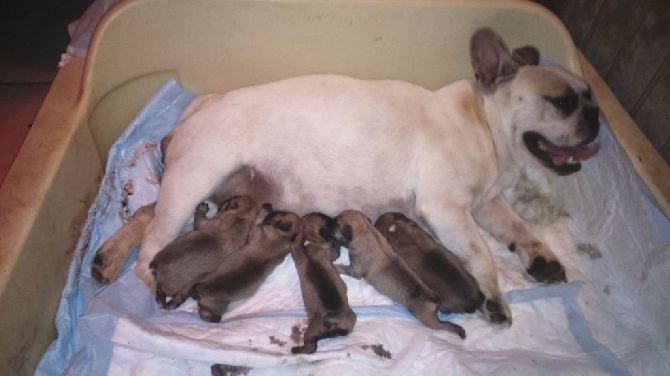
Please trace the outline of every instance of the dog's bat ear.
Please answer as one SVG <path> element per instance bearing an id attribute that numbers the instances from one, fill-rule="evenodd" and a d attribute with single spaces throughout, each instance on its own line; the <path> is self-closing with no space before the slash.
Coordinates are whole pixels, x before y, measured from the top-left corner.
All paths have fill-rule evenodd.
<path id="1" fill-rule="evenodd" d="M 524 46 L 513 50 L 512 57 L 515 62 L 521 66 L 530 65 L 538 65 L 540 61 L 540 53 L 538 49 L 533 46 Z"/>
<path id="2" fill-rule="evenodd" d="M 512 76 L 517 72 L 519 65 L 513 60 L 508 48 L 500 35 L 491 29 L 487 28 L 482 28 L 475 31 L 472 36 L 470 42 L 471 61 L 478 85 L 484 88 L 490 88 L 496 83 L 503 81 Z"/>

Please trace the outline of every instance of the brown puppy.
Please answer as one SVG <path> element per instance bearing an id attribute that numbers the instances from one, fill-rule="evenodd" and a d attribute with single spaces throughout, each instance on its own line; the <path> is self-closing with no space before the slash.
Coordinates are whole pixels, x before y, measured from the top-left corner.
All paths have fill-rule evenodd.
<path id="1" fill-rule="evenodd" d="M 337 229 L 337 222 L 332 218 L 320 213 L 311 213 L 301 219 L 298 236 L 292 247 L 291 253 L 299 276 L 302 296 L 309 319 L 309 323 L 305 333 L 303 346 L 296 346 L 291 349 L 293 354 L 300 353 L 312 354 L 317 350 L 317 341 L 321 339 L 347 335 L 352 331 L 356 321 L 356 315 L 348 304 L 347 293 L 347 288 L 332 263 L 340 256 L 340 247 L 335 240 L 335 233 Z"/>
<path id="2" fill-rule="evenodd" d="M 362 212 L 348 210 L 343 212 L 336 218 L 340 231 L 342 244 L 349 249 L 350 265 L 335 265 L 339 272 L 358 279 L 362 278 L 378 291 L 404 306 L 423 324 L 433 329 L 446 330 L 458 334 L 461 338 L 465 338 L 466 334 L 463 328 L 453 323 L 440 321 L 437 317 L 439 299 L 435 294 L 393 250 L 391 246 L 383 235 L 375 229 L 371 222 Z"/>
<path id="3" fill-rule="evenodd" d="M 194 217 L 194 230 L 177 238 L 157 254 L 149 265 L 156 283 L 156 300 L 159 306 L 165 309 L 173 309 L 178 307 L 177 301 L 166 302 L 166 298 L 174 296 L 200 275 L 213 271 L 222 260 L 231 253 L 239 249 L 247 240 L 248 233 L 258 213 L 258 208 L 254 201 L 247 196 L 236 196 L 223 202 L 215 216 L 211 220 L 205 217 L 208 205 L 202 202 L 197 208 Z"/>
<path id="4" fill-rule="evenodd" d="M 436 294 L 442 300 L 438 308 L 445 313 L 472 313 L 482 305 L 484 297 L 475 278 L 468 271 L 458 257 L 437 242 L 414 222 L 400 213 L 385 213 L 375 221 L 375 228 L 386 237 L 393 249 Z"/>
<path id="5" fill-rule="evenodd" d="M 248 241 L 241 248 L 224 259 L 214 271 L 203 275 L 192 282 L 179 293 L 174 296 L 172 300 L 180 304 L 190 296 L 198 301 L 200 318 L 209 322 L 219 322 L 223 313 L 231 302 L 247 298 L 253 295 L 264 281 L 283 260 L 290 251 L 291 242 L 295 239 L 300 218 L 296 214 L 282 211 L 272 211 L 271 205 L 265 203 L 261 208 L 258 215 L 259 221 L 249 230 Z"/>

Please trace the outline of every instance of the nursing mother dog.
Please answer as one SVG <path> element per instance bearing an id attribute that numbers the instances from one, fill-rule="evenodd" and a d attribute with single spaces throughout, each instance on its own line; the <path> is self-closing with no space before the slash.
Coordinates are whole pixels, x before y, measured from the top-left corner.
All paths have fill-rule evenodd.
<path id="1" fill-rule="evenodd" d="M 482 310 L 490 322 L 511 325 L 511 312 L 502 297 L 491 251 L 478 230 L 479 225 L 514 250 L 530 275 L 543 283 L 565 282 L 565 270 L 551 249 L 537 239 L 500 194 L 514 183 L 522 165 L 542 166 L 561 176 L 580 171 L 580 163 L 596 155 L 599 146 L 592 143 L 599 132 L 598 111 L 587 82 L 559 67 L 537 65 L 540 53 L 531 46 L 510 52 L 501 37 L 490 29 L 479 29 L 471 37 L 471 60 L 477 82 L 460 80 L 433 92 L 403 81 L 367 81 L 332 75 L 299 77 L 198 99 L 186 112 L 183 123 L 170 134 L 164 156 L 165 170 L 153 218 L 133 228 L 145 230 L 135 271 L 151 288 L 154 282 L 148 266 L 154 255 L 174 239 L 199 203 L 211 196 L 248 193 L 257 202 L 270 202 L 273 206 L 302 215 L 313 211 L 335 216 L 347 209 L 361 210 L 374 221 L 383 212 L 398 211 L 427 225 L 446 248 L 466 257 L 485 298 Z M 112 237 L 97 253 L 93 267 L 101 281 L 114 281 L 130 250 Z"/>

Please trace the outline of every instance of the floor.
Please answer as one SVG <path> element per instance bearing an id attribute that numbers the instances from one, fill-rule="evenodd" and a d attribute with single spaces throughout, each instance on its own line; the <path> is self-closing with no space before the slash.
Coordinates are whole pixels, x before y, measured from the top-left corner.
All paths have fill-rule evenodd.
<path id="1" fill-rule="evenodd" d="M 51 83 L 57 72 L 57 68 L 33 67 L 25 67 L 0 64 L 0 186 L 10 169 L 12 164 L 29 132 L 33 122 L 49 90 Z"/>

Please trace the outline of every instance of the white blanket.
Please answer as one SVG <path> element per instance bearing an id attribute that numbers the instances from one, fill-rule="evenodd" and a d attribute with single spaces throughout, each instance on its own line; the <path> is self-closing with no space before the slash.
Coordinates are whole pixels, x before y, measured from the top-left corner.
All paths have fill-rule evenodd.
<path id="1" fill-rule="evenodd" d="M 218 371 L 241 375 L 325 375 L 372 374 L 424 375 L 503 374 L 624 374 L 655 375 L 670 374 L 670 313 L 668 309 L 670 282 L 670 222 L 659 212 L 604 121 L 599 156 L 584 163 L 582 173 L 548 182 L 541 174 L 532 172 L 524 187 L 506 193 L 524 215 L 537 222 L 536 231 L 553 248 L 567 269 L 568 284 L 543 286 L 527 278 L 517 257 L 486 234 L 498 265 L 500 284 L 511 307 L 514 323 L 509 329 L 488 324 L 479 314 L 446 316 L 466 329 L 466 341 L 450 333 L 430 330 L 417 322 L 407 311 L 379 294 L 365 282 L 343 277 L 348 287 L 348 298 L 359 318 L 351 335 L 320 341 L 317 353 L 310 355 L 292 355 L 290 348 L 300 343 L 306 322 L 296 271 L 289 255 L 252 298 L 232 305 L 218 325 L 200 321 L 192 299 L 175 311 L 163 311 L 156 305 L 148 290 L 132 271 L 133 254 L 119 280 L 104 288 L 90 277 L 90 264 L 96 250 L 136 209 L 155 200 L 162 170 L 157 142 L 176 125 L 179 114 L 195 95 L 185 91 L 175 82 L 170 82 L 153 98 L 110 151 L 106 175 L 78 246 L 56 320 L 59 336 L 42 358 L 36 374 L 185 375 Z"/>

